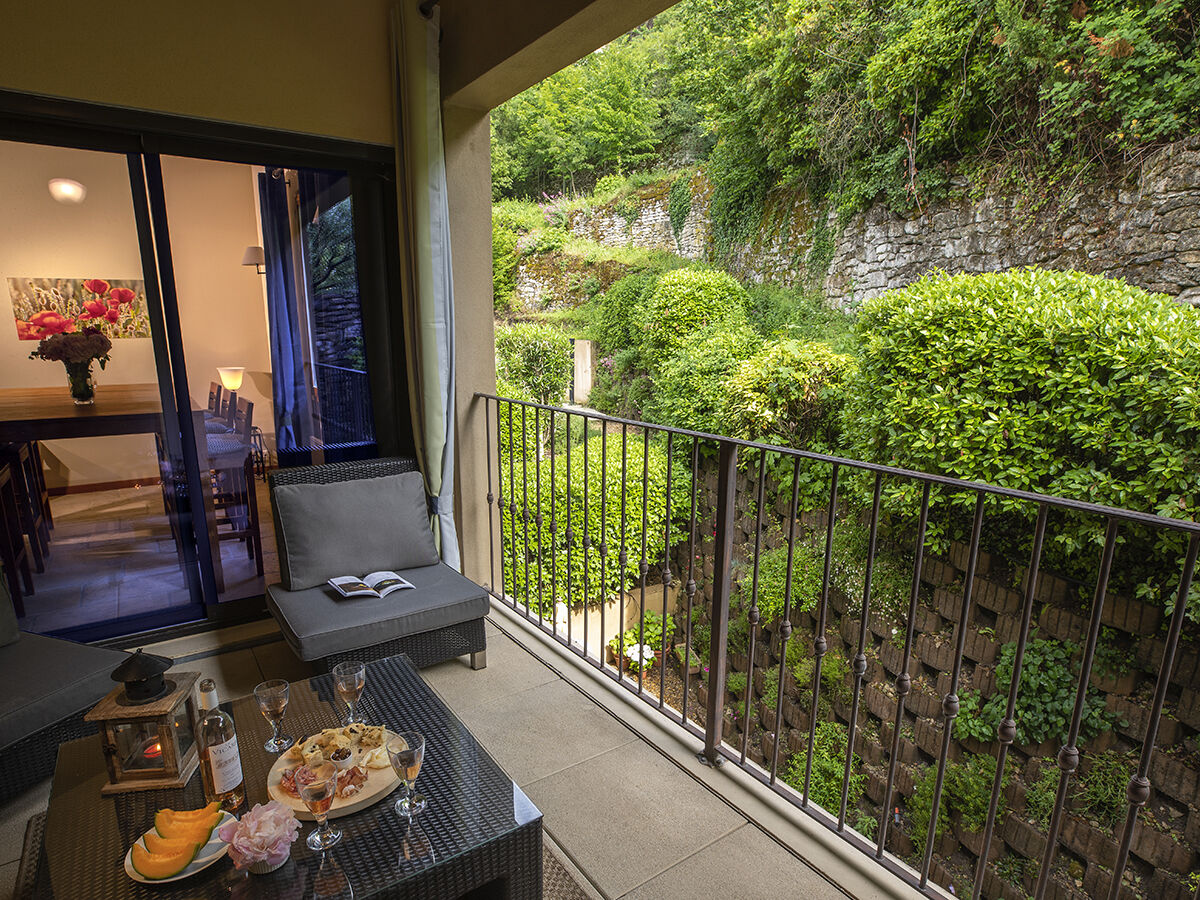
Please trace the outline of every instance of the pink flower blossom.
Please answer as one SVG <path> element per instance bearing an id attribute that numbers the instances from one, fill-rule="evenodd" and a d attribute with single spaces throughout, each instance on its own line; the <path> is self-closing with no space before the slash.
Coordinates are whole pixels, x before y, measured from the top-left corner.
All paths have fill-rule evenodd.
<path id="1" fill-rule="evenodd" d="M 292 810 L 277 801 L 273 800 L 265 804 L 257 804 L 239 820 L 229 821 L 218 830 L 219 838 L 229 844 L 229 854 L 237 869 L 244 869 L 257 862 L 266 862 L 271 865 L 279 864 L 289 856 L 291 843 L 296 840 L 300 830 L 300 825 Z"/>

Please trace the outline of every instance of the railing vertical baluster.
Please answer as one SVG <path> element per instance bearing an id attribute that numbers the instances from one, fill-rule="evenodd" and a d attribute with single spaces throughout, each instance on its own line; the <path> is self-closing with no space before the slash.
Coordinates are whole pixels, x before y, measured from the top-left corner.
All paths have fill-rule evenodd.
<path id="1" fill-rule="evenodd" d="M 891 808 L 906 699 L 911 689 L 911 677 L 909 673 L 914 636 L 916 609 L 920 596 L 931 488 L 927 480 L 923 485 L 922 499 L 915 545 L 915 555 L 913 577 L 908 611 L 905 641 L 902 656 L 901 670 L 896 678 L 897 707 L 894 720 L 890 754 L 875 855 L 876 859 L 883 858 L 891 812 Z"/>
<path id="2" fill-rule="evenodd" d="M 648 480 L 650 436 L 647 429 L 643 429 L 642 492 L 642 508 L 639 574 L 640 589 L 639 638 L 638 656 L 639 660 L 638 677 L 638 695 L 642 694 L 644 677 L 645 661 L 642 655 L 645 647 L 645 625 L 647 578 L 649 567 L 647 556 L 647 546 L 649 525 L 648 518 Z"/>
<path id="3" fill-rule="evenodd" d="M 839 464 L 833 463 L 830 492 L 826 520 L 825 551 L 821 596 L 819 602 L 817 630 L 813 644 L 814 649 L 813 686 L 810 714 L 810 724 L 802 804 L 807 805 L 809 795 L 819 701 L 823 657 L 828 649 L 826 636 L 828 604 L 832 563 L 833 533 L 836 521 L 836 510 L 838 499 Z"/>
<path id="4" fill-rule="evenodd" d="M 535 440 L 537 449 L 535 459 L 536 513 L 535 519 L 536 529 L 536 555 L 537 577 L 538 618 L 539 625 L 543 625 L 544 605 L 543 546 L 542 484 L 541 479 L 541 449 L 540 408 L 534 406 L 535 422 Z"/>
<path id="5" fill-rule="evenodd" d="M 665 492 L 665 505 L 663 523 L 663 563 L 661 573 L 663 587 L 662 600 L 662 660 L 659 670 L 660 681 L 658 707 L 662 709 L 665 702 L 665 672 L 669 659 L 669 650 L 667 646 L 668 593 L 672 578 L 670 563 L 670 528 L 672 509 L 673 432 L 667 432 L 666 450 L 667 462 Z"/>
<path id="6" fill-rule="evenodd" d="M 1083 656 L 1073 712 L 1067 740 L 1058 753 L 1057 759 L 1061 774 L 1047 836 L 1047 841 L 1035 888 L 1034 900 L 1040 900 L 1044 897 L 1057 848 L 1063 810 L 1065 806 L 1070 779 L 1078 767 L 1079 759 L 1078 741 L 1094 657 L 1101 626 L 1101 621 L 1119 528 L 1117 520 L 1109 517 L 1090 619 L 1088 634 Z"/>
<path id="7" fill-rule="evenodd" d="M 790 623 L 788 619 L 789 599 L 792 591 L 794 554 L 797 528 L 799 493 L 800 458 L 796 457 L 793 461 L 793 470 L 791 504 L 788 511 L 789 519 L 788 549 L 785 573 L 784 604 L 784 618 L 780 628 L 786 622 L 790 638 Z M 774 726 L 776 736 L 769 768 L 769 783 L 774 784 L 777 777 L 781 741 L 780 736 L 782 728 L 782 685 L 781 683 Z M 807 790 L 802 796 L 802 804 L 807 802 Z M 786 647 L 783 647 L 783 659 L 786 664 Z"/>
<path id="8" fill-rule="evenodd" d="M 867 667 L 865 651 L 867 637 L 874 563 L 877 547 L 879 509 L 881 501 L 882 473 L 876 473 L 874 485 L 865 575 L 857 647 L 852 669 L 854 678 L 850 720 L 848 728 L 847 746 L 838 820 L 838 832 L 844 831 L 848 803 L 849 783 L 853 759 L 859 709 Z"/>
<path id="9" fill-rule="evenodd" d="M 1126 790 L 1129 806 L 1108 895 L 1109 900 L 1118 900 L 1123 873 L 1127 864 L 1135 823 L 1141 807 L 1149 800 L 1150 786 L 1148 773 L 1184 620 L 1200 543 L 1200 535 L 1193 534 L 1189 542 L 1165 649 L 1159 669 L 1147 732 L 1143 744 L 1136 773 L 1131 777 Z"/>
<path id="10" fill-rule="evenodd" d="M 491 589 L 495 592 L 496 584 L 495 532 L 493 516 L 495 499 L 493 491 L 493 481 L 491 443 L 490 408 L 491 400 L 484 397 L 485 425 L 484 431 L 486 454 L 487 480 L 487 488 L 486 501 L 488 505 L 487 512 L 489 531 L 489 576 Z M 499 417 L 499 401 L 497 401 L 497 417 Z M 499 445 L 497 445 L 497 458 L 499 458 Z M 501 584 L 501 594 L 504 588 Z"/>
<path id="11" fill-rule="evenodd" d="M 719 747 L 722 735 L 722 699 L 724 694 L 731 579 L 730 575 L 736 492 L 737 445 L 723 440 L 719 448 L 718 490 L 716 514 L 717 527 L 714 566 L 710 658 L 705 744 L 700 760 L 711 766 L 719 766 L 722 762 Z"/>
<path id="12" fill-rule="evenodd" d="M 524 553 L 523 562 L 524 578 L 525 612 L 526 618 L 530 617 L 529 550 L 529 526 L 530 522 L 529 497 L 528 460 L 526 450 L 528 440 L 527 429 L 527 408 L 524 404 L 521 408 L 522 414 L 522 439 L 521 443 L 522 453 L 523 489 L 523 533 Z"/>
<path id="13" fill-rule="evenodd" d="M 591 487 L 589 468 L 590 441 L 588 416 L 584 414 L 583 419 L 583 520 L 582 528 L 583 566 L 583 652 L 586 659 L 589 651 L 589 607 L 591 602 L 590 585 L 590 552 L 592 544 L 590 529 L 590 505 L 589 498 Z"/>
<path id="14" fill-rule="evenodd" d="M 1000 747 L 997 757 L 997 764 L 984 832 L 982 852 L 978 861 L 972 889 L 972 900 L 980 898 L 998 811 L 999 801 L 1003 783 L 1003 775 L 1009 750 L 1016 737 L 1015 708 L 1018 696 L 1023 659 L 1030 629 L 1049 510 L 1047 504 L 1040 504 L 1035 528 L 1022 613 L 1021 624 L 1014 656 L 1010 687 L 1005 716 L 999 724 L 997 731 Z"/>
<path id="15" fill-rule="evenodd" d="M 963 595 L 956 632 L 957 636 L 955 654 L 948 691 L 943 700 L 942 710 L 945 719 L 942 746 L 939 758 L 920 875 L 920 885 L 923 889 L 928 881 L 936 837 L 940 803 L 943 790 L 955 719 L 959 711 L 958 688 L 967 633 L 970 623 L 971 604 L 977 567 L 985 500 L 983 492 L 977 492 Z"/>
<path id="16" fill-rule="evenodd" d="M 603 665 L 606 645 L 606 611 L 608 596 L 607 574 L 608 544 L 607 495 L 607 426 L 601 420 L 601 488 L 600 543 L 598 547 L 600 555 L 600 590 L 601 594 L 600 617 L 600 645 L 598 649 L 601 665 Z"/>
<path id="17" fill-rule="evenodd" d="M 628 426 L 622 423 L 621 460 L 620 541 L 620 548 L 618 556 L 619 572 L 618 599 L 618 644 L 617 667 L 619 676 L 624 659 L 625 589 L 627 582 L 627 572 L 628 556 L 626 544 L 627 534 L 628 434 Z"/>
<path id="18" fill-rule="evenodd" d="M 554 411 L 550 410 L 548 414 L 550 473 L 549 501 L 550 507 L 549 535 L 550 567 L 551 571 L 550 594 L 552 634 L 557 637 L 558 618 L 557 613 L 558 601 L 557 548 L 558 532 L 556 497 L 556 459 Z"/>
<path id="19" fill-rule="evenodd" d="M 759 613 L 757 604 L 760 572 L 760 556 L 762 525 L 762 510 L 765 493 L 765 477 L 766 451 L 761 451 L 759 473 L 756 497 L 756 521 L 752 578 L 751 601 L 747 614 L 749 625 L 748 649 L 747 704 L 749 696 L 749 690 L 753 681 Z M 743 766 L 746 760 L 750 730 L 748 721 L 743 729 L 739 761 Z"/>
<path id="20" fill-rule="evenodd" d="M 699 463 L 698 438 L 692 439 L 690 498 L 689 533 L 687 579 L 684 586 L 687 608 L 687 625 L 685 637 L 685 656 L 690 665 L 692 645 L 692 617 L 697 586 L 694 577 L 696 553 L 696 533 L 697 483 Z M 685 667 L 682 712 L 682 718 L 686 724 L 690 687 L 690 671 Z M 713 688 L 709 679 L 709 690 Z"/>
<path id="21" fill-rule="evenodd" d="M 565 560 L 565 597 L 567 628 L 567 643 L 569 647 L 573 646 L 572 633 L 572 616 L 573 602 L 571 580 L 571 569 L 575 535 L 572 518 L 571 469 L 571 412 L 565 414 L 565 502 L 566 526 L 564 535 L 566 551 Z"/>

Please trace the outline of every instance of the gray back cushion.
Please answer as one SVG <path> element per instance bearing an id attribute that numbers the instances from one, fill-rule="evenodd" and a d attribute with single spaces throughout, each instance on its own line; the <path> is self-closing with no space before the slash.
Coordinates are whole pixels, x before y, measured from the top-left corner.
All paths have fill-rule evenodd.
<path id="1" fill-rule="evenodd" d="M 8 590 L 5 577 L 0 577 L 0 647 L 6 646 L 17 641 L 20 636 L 17 619 Z"/>
<path id="2" fill-rule="evenodd" d="M 413 473 L 324 484 L 276 485 L 272 497 L 277 524 L 282 582 L 286 590 L 304 590 L 340 575 L 361 576 L 378 570 L 396 570 L 432 565 L 439 561 L 429 522 L 422 475 Z"/>

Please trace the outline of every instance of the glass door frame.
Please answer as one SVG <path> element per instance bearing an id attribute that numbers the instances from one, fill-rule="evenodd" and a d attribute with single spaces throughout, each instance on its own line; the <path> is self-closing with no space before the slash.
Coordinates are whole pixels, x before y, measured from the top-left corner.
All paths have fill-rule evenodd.
<path id="1" fill-rule="evenodd" d="M 344 170 L 351 177 L 356 233 L 362 236 L 358 262 L 367 367 L 372 391 L 377 445 L 380 455 L 413 454 L 413 444 L 401 306 L 388 298 L 399 295 L 399 249 L 393 148 L 305 134 L 0 90 L 0 139 L 125 154 L 127 161 L 158 372 L 167 452 L 184 463 L 189 498 L 200 497 L 203 488 L 185 362 L 161 162 L 164 155 L 246 164 Z M 192 604 L 148 614 L 135 620 L 140 630 L 196 621 L 198 614 L 209 621 L 231 622 L 260 618 L 266 614 L 264 596 L 218 602 L 207 524 L 203 507 L 188 510 L 192 541 L 184 540 Z M 72 639 L 94 641 L 128 633 L 109 621 L 71 630 Z"/>

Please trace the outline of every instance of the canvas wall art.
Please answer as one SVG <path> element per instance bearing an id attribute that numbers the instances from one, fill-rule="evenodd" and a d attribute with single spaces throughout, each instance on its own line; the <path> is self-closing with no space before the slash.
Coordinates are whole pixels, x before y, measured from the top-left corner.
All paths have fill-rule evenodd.
<path id="1" fill-rule="evenodd" d="M 151 336 L 143 280 L 91 278 L 7 278 L 17 333 L 20 340 L 36 341 L 53 334 L 81 331 L 87 327 L 97 328 L 110 339 L 145 338 Z"/>

